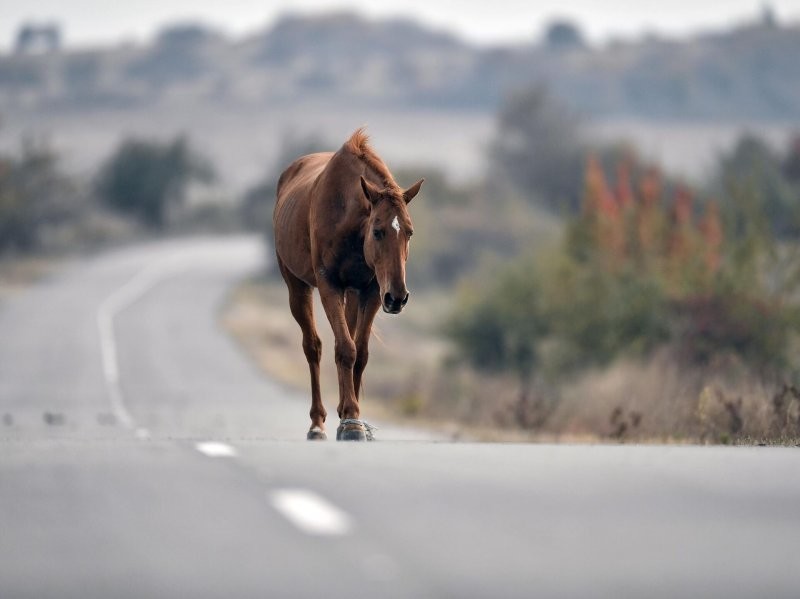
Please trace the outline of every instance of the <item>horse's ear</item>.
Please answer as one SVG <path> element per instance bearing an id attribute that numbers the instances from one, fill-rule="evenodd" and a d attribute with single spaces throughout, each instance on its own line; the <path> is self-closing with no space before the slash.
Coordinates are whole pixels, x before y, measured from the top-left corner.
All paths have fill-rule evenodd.
<path id="1" fill-rule="evenodd" d="M 421 179 L 406 190 L 403 195 L 406 203 L 407 204 L 417 195 L 425 179 Z"/>
<path id="2" fill-rule="evenodd" d="M 360 176 L 360 181 L 361 187 L 366 198 L 370 204 L 375 204 L 379 200 L 380 196 L 380 192 L 373 184 L 368 181 L 362 176 Z"/>

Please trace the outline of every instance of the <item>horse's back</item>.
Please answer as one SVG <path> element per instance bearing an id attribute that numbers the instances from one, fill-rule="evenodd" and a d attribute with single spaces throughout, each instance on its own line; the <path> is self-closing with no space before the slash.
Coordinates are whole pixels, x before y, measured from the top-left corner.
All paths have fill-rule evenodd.
<path id="1" fill-rule="evenodd" d="M 278 213 L 281 205 L 287 198 L 294 199 L 308 198 L 312 187 L 316 179 L 333 156 L 333 152 L 324 152 L 322 153 L 308 154 L 297 159 L 284 170 L 279 179 L 276 191 L 277 196 L 276 213 Z"/>
<path id="2" fill-rule="evenodd" d="M 315 182 L 333 155 L 332 151 L 306 155 L 295 160 L 280 176 L 276 191 L 276 203 L 273 215 L 273 223 L 276 252 L 280 261 L 296 276 L 309 284 L 314 284 L 313 268 L 311 262 L 311 249 L 309 217 L 313 187 Z"/>

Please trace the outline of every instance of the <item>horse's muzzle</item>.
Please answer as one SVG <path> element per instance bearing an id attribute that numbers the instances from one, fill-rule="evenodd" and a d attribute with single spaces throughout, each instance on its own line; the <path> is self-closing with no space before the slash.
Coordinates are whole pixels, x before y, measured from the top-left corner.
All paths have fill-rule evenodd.
<path id="1" fill-rule="evenodd" d="M 408 302 L 410 295 L 408 292 L 402 299 L 395 298 L 388 292 L 384 294 L 383 301 L 383 309 L 386 313 L 395 314 L 399 314 Z"/>

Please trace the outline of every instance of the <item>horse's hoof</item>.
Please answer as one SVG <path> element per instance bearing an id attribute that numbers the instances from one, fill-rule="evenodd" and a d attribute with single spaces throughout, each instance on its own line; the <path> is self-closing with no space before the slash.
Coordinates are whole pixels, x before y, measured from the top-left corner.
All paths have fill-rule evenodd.
<path id="1" fill-rule="evenodd" d="M 374 441 L 373 432 L 374 428 L 365 422 L 355 419 L 343 419 L 337 430 L 337 441 Z"/>
<path id="2" fill-rule="evenodd" d="M 327 440 L 327 436 L 325 432 L 319 427 L 315 426 L 307 432 L 307 440 Z"/>
<path id="3" fill-rule="evenodd" d="M 337 430 L 337 441 L 367 441 L 366 429 L 361 425 L 348 424 L 350 425 L 340 425 Z"/>

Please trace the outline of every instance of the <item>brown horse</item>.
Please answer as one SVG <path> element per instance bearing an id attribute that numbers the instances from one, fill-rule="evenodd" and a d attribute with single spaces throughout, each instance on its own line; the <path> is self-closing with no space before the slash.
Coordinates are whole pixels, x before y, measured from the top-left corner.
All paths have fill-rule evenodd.
<path id="1" fill-rule="evenodd" d="M 278 264 L 289 291 L 290 310 L 303 332 L 303 349 L 310 368 L 312 402 L 310 411 L 311 425 L 307 439 L 325 439 L 326 412 L 321 399 L 319 380 L 321 343 L 314 324 L 312 293 L 314 287 L 318 287 L 321 301 L 335 337 L 335 360 L 338 373 L 339 391 L 337 440 L 366 440 L 371 434 L 360 417 L 359 396 L 363 371 L 367 363 L 369 338 L 375 315 L 381 306 L 386 313 L 398 314 L 410 299 L 405 280 L 405 265 L 408 255 L 408 244 L 414 229 L 406 205 L 419 193 L 423 179 L 406 190 L 400 188 L 384 163 L 370 146 L 363 129 L 358 129 L 338 151 L 312 154 L 298 158 L 282 174 L 277 185 L 277 200 L 273 217 L 274 234 Z"/>

